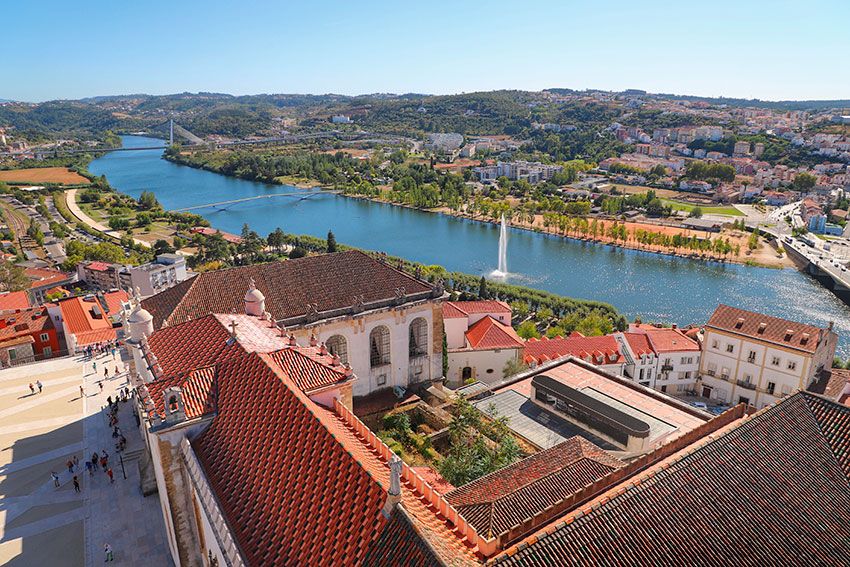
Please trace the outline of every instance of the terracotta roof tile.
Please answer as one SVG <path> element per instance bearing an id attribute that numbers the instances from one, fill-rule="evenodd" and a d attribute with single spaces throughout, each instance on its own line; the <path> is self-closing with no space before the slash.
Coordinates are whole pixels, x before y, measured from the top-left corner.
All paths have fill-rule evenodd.
<path id="1" fill-rule="evenodd" d="M 486 350 L 506 348 L 522 348 L 525 342 L 519 337 L 514 329 L 508 325 L 504 325 L 489 316 L 485 316 L 470 327 L 465 334 L 469 346 L 473 349 L 482 350 Z"/>
<path id="2" fill-rule="evenodd" d="M 26 291 L 18 291 L 14 292 L 6 292 L 0 293 L 0 311 L 14 310 L 19 309 L 27 309 L 30 305 L 28 295 Z"/>
<path id="3" fill-rule="evenodd" d="M 813 326 L 740 309 L 725 305 L 719 305 L 705 326 L 736 334 L 758 339 L 809 352 L 815 352 L 818 345 L 825 335 L 826 330 Z M 792 332 L 789 338 L 787 331 Z"/>
<path id="4" fill-rule="evenodd" d="M 624 359 L 616 339 L 612 336 L 585 337 L 577 332 L 567 337 L 532 339 L 525 342 L 524 359 L 528 362 L 535 362 L 540 363 L 550 360 L 554 360 L 568 356 L 584 359 L 590 358 L 593 364 L 617 364 L 622 363 Z"/>
<path id="5" fill-rule="evenodd" d="M 458 488 L 448 493 L 445 498 L 481 533 L 493 537 L 504 533 L 566 498 L 581 488 L 625 464 L 582 438 L 574 437 L 568 440 Z"/>
<path id="6" fill-rule="evenodd" d="M 821 373 L 820 377 L 808 387 L 808 391 L 822 395 L 827 398 L 834 401 L 839 401 L 850 378 L 850 370 L 833 368 Z"/>
<path id="7" fill-rule="evenodd" d="M 677 329 L 667 328 L 641 327 L 637 332 L 646 334 L 651 344 L 652 349 L 658 354 L 674 352 L 695 351 L 699 351 L 701 346 L 693 339 L 687 336 L 681 331 Z"/>
<path id="8" fill-rule="evenodd" d="M 75 336 L 76 342 L 79 346 L 115 340 L 117 336 L 108 317 L 104 312 L 102 305 L 92 297 L 87 299 L 80 297 L 73 297 L 59 301 L 60 309 L 64 323 L 70 333 Z"/>
<path id="9" fill-rule="evenodd" d="M 148 343 L 164 375 L 186 374 L 198 368 L 207 367 L 245 354 L 245 350 L 238 341 L 230 341 L 230 333 L 213 314 L 205 317 L 162 329 L 152 334 Z"/>
<path id="10" fill-rule="evenodd" d="M 265 297 L 266 308 L 277 321 L 306 316 L 312 304 L 319 313 L 350 308 L 358 297 L 365 304 L 395 300 L 398 290 L 404 289 L 406 295 L 431 293 L 433 289 L 430 285 L 358 251 L 349 251 L 277 262 L 205 272 L 144 300 L 142 305 L 153 315 L 155 328 L 161 328 L 164 323 L 175 324 L 211 313 L 244 313 L 244 297 L 252 277 Z"/>
<path id="11" fill-rule="evenodd" d="M 200 417 L 215 410 L 215 392 L 216 370 L 214 365 L 189 372 L 159 379 L 146 385 L 151 405 L 148 406 L 149 411 L 154 410 L 161 418 L 165 418 L 165 405 L 164 392 L 169 388 L 177 386 L 183 390 L 183 400 L 185 412 L 188 419 Z"/>
<path id="12" fill-rule="evenodd" d="M 5 341 L 19 336 L 25 334 L 35 333 L 55 328 L 52 320 L 47 313 L 46 309 L 37 307 L 20 310 L 21 311 L 0 313 L 0 340 Z"/>
<path id="13" fill-rule="evenodd" d="M 622 335 L 628 343 L 633 353 L 639 357 L 645 355 L 654 354 L 653 346 L 645 333 L 632 333 L 624 332 Z"/>
<path id="14" fill-rule="evenodd" d="M 25 273 L 31 281 L 31 288 L 40 288 L 46 286 L 54 286 L 69 282 L 72 278 L 68 274 L 55 270 L 40 268 L 25 268 Z"/>
<path id="15" fill-rule="evenodd" d="M 720 432 L 695 449 L 687 449 L 648 472 L 631 479 L 585 509 L 571 513 L 499 556 L 496 563 L 511 565 L 575 565 L 598 564 L 649 565 L 742 565 L 746 564 L 845 565 L 850 554 L 850 485 L 848 481 L 848 450 L 850 446 L 850 410 L 812 394 L 798 393 Z"/>
<path id="16" fill-rule="evenodd" d="M 491 300 L 479 300 L 472 301 L 447 302 L 443 304 L 443 314 L 444 318 L 456 318 L 467 317 L 472 314 L 491 313 L 511 313 L 511 308 L 505 301 Z"/>

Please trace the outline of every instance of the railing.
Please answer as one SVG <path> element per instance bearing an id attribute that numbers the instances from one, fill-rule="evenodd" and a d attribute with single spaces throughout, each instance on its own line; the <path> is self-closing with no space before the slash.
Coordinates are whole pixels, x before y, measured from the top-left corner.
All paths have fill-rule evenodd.
<path id="1" fill-rule="evenodd" d="M 736 380 L 737 385 L 743 388 L 750 390 L 756 390 L 756 384 L 749 381 L 742 380 L 738 379 L 740 380 Z"/>

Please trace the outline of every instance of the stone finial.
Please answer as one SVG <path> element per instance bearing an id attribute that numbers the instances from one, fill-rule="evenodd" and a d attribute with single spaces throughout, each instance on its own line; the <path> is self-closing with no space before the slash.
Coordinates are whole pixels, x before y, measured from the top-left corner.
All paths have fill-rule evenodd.
<path id="1" fill-rule="evenodd" d="M 337 354 L 333 354 L 332 356 L 332 360 L 331 364 L 335 367 L 340 365 L 340 358 Z"/>
<path id="2" fill-rule="evenodd" d="M 289 345 L 290 347 L 294 347 L 298 345 L 297 344 L 296 338 L 294 334 L 290 334 L 289 337 Z"/>
<path id="3" fill-rule="evenodd" d="M 231 320 L 228 326 L 229 326 L 230 330 L 230 337 L 235 340 L 237 337 L 237 330 L 238 324 L 235 320 Z"/>
<path id="4" fill-rule="evenodd" d="M 395 507 L 401 501 L 401 475 L 403 467 L 402 461 L 397 455 L 393 454 L 389 461 L 390 475 L 390 484 L 385 503 L 382 509 L 382 513 L 385 517 L 389 517 Z"/>
<path id="5" fill-rule="evenodd" d="M 352 309 L 351 307 L 353 313 L 359 313 L 363 311 L 365 307 L 365 300 L 364 295 L 358 295 L 353 297 Z"/>
<path id="6" fill-rule="evenodd" d="M 323 356 L 328 354 L 328 350 L 326 344 L 322 341 L 319 346 L 319 354 Z"/>
<path id="7" fill-rule="evenodd" d="M 313 347 L 317 346 L 318 342 L 318 340 L 314 332 L 311 332 L 310 338 L 309 339 L 309 343 L 311 347 Z"/>

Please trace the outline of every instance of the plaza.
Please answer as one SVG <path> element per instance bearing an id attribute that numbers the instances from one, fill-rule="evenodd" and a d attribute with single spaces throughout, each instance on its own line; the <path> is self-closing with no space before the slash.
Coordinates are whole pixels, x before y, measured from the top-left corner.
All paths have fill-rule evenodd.
<path id="1" fill-rule="evenodd" d="M 104 561 L 103 546 L 108 543 L 114 551 L 116 565 L 170 565 L 161 510 L 155 496 L 143 498 L 140 488 L 138 463 L 144 447 L 136 425 L 131 402 L 120 404 L 118 425 L 128 444 L 122 454 L 117 453 L 105 409 L 109 395 L 115 400 L 117 392 L 127 385 L 125 367 L 119 352 L 115 357 L 110 353 L 89 361 L 81 357 L 62 358 L 0 370 L 0 564 L 16 566 L 41 565 L 96 565 Z M 84 462 L 103 450 L 107 451 L 114 478 L 113 483 L 102 469 L 88 473 Z M 80 466 L 72 474 L 66 464 L 76 456 Z M 37 381 L 41 382 L 44 390 L 31 393 L 29 384 Z M 80 482 L 80 492 L 76 493 L 72 482 L 75 474 Z M 59 476 L 59 487 L 54 486 L 53 471 Z M 110 378 L 103 378 L 104 367 L 109 369 Z"/>

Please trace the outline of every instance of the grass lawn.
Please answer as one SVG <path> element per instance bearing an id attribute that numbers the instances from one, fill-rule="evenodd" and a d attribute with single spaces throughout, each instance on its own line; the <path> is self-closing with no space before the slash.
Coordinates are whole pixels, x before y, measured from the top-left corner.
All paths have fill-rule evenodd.
<path id="1" fill-rule="evenodd" d="M 709 206 L 695 205 L 667 199 L 660 199 L 664 204 L 671 206 L 674 210 L 691 212 L 695 207 L 699 206 L 702 210 L 703 214 L 710 214 L 732 216 L 744 216 L 744 213 L 733 207 L 729 206 Z"/>

